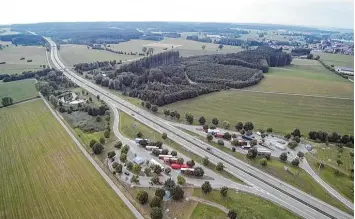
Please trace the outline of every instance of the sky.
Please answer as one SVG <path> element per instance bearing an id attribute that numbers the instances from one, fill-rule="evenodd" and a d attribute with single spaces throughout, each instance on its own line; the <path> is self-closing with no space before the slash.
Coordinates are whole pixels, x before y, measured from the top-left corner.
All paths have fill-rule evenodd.
<path id="1" fill-rule="evenodd" d="M 262 23 L 295 25 L 315 27 L 332 27 L 353 29 L 354 25 L 354 0 L 239 0 L 180 0 L 176 1 L 168 0 L 103 0 L 95 1 L 91 0 L 62 0 L 58 1 L 42 0 L 14 0 L 1 2 L 0 24 L 52 22 L 93 21 L 186 21 L 209 22 L 252 23 Z"/>

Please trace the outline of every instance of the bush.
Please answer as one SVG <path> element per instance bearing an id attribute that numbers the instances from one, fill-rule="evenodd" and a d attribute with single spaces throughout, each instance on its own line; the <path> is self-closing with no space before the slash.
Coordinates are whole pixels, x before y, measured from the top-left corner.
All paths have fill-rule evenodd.
<path id="1" fill-rule="evenodd" d="M 206 138 L 207 138 L 208 141 L 211 141 L 213 139 L 213 135 L 211 134 L 207 134 Z"/>
<path id="2" fill-rule="evenodd" d="M 233 210 L 229 210 L 228 214 L 227 215 L 229 219 L 236 219 L 237 217 L 237 213 Z"/>
<path id="3" fill-rule="evenodd" d="M 231 135 L 229 132 L 225 132 L 227 133 L 224 133 L 223 138 L 227 140 L 230 140 L 232 136 Z"/>
<path id="4" fill-rule="evenodd" d="M 158 175 L 154 175 L 151 179 L 151 182 L 156 185 L 159 184 L 159 179 Z"/>
<path id="5" fill-rule="evenodd" d="M 254 139 L 250 141 L 250 145 L 253 146 L 257 145 L 257 141 L 258 140 Z"/>
<path id="6" fill-rule="evenodd" d="M 152 209 L 150 214 L 151 218 L 152 219 L 162 219 L 163 217 L 162 209 L 159 207 L 155 207 L 153 208 Z"/>
<path id="7" fill-rule="evenodd" d="M 167 139 L 167 133 L 162 133 L 162 139 L 165 139 L 163 140 Z"/>
<path id="8" fill-rule="evenodd" d="M 296 136 L 294 137 L 294 141 L 296 141 L 298 143 L 300 143 L 300 137 Z"/>
<path id="9" fill-rule="evenodd" d="M 210 182 L 206 181 L 202 184 L 201 188 L 202 190 L 205 194 L 206 194 L 211 192 L 212 190 L 212 188 Z"/>
<path id="10" fill-rule="evenodd" d="M 269 129 L 268 127 L 266 131 L 270 133 L 274 131 L 273 130 L 270 126 Z"/>
<path id="11" fill-rule="evenodd" d="M 147 203 L 148 199 L 148 193 L 145 191 L 141 191 L 143 190 L 139 191 L 138 190 L 136 197 L 138 199 L 139 203 L 143 205 L 143 204 Z"/>
<path id="12" fill-rule="evenodd" d="M 150 203 L 150 206 L 151 208 L 156 207 L 160 207 L 161 205 L 161 203 L 162 199 L 160 197 L 154 196 Z"/>
<path id="13" fill-rule="evenodd" d="M 109 138 L 110 136 L 110 131 L 109 130 L 105 130 L 104 132 L 104 136 L 105 138 Z"/>
<path id="14" fill-rule="evenodd" d="M 216 167 L 216 168 L 218 171 L 222 171 L 224 167 L 223 163 L 221 162 L 219 162 Z"/>
<path id="15" fill-rule="evenodd" d="M 298 158 L 294 158 L 296 159 L 292 160 L 291 164 L 294 166 L 298 166 L 300 162 Z"/>
<path id="16" fill-rule="evenodd" d="M 100 143 L 103 144 L 105 143 L 105 140 L 102 136 L 99 140 Z"/>
<path id="17" fill-rule="evenodd" d="M 103 144 L 97 143 L 96 142 L 92 148 L 93 153 L 98 155 L 99 154 L 101 153 L 104 148 L 102 145 Z"/>
<path id="18" fill-rule="evenodd" d="M 171 151 L 170 155 L 171 154 L 173 156 L 177 156 L 177 152 L 175 151 Z"/>
<path id="19" fill-rule="evenodd" d="M 291 138 L 291 134 L 287 134 L 284 136 L 286 139 L 290 139 Z"/>
<path id="20" fill-rule="evenodd" d="M 179 200 L 183 199 L 184 195 L 184 192 L 181 187 L 177 185 L 177 186 L 174 187 L 171 191 L 171 193 L 173 200 Z"/>
<path id="21" fill-rule="evenodd" d="M 101 122 L 102 120 L 101 116 L 97 116 L 96 118 L 96 122 Z"/>
<path id="22" fill-rule="evenodd" d="M 167 149 L 163 149 L 161 153 L 163 155 L 168 155 L 169 154 L 169 150 Z"/>
<path id="23" fill-rule="evenodd" d="M 260 164 L 263 166 L 267 166 L 267 159 L 266 158 L 262 158 L 261 160 L 260 158 Z"/>
<path id="24" fill-rule="evenodd" d="M 300 151 L 297 153 L 297 155 L 299 158 L 303 158 L 304 157 L 304 153 Z"/>
<path id="25" fill-rule="evenodd" d="M 140 172 L 142 167 L 138 164 L 134 164 L 133 168 L 133 172 L 138 175 Z"/>
<path id="26" fill-rule="evenodd" d="M 146 167 L 144 170 L 144 172 L 146 176 L 150 176 L 152 171 L 150 167 Z"/>
<path id="27" fill-rule="evenodd" d="M 229 129 L 230 127 L 230 122 L 228 121 L 223 121 L 222 123 L 222 127 L 225 129 Z"/>
<path id="28" fill-rule="evenodd" d="M 203 164 L 204 166 L 208 166 L 209 165 L 209 161 L 207 157 L 203 158 Z"/>
<path id="29" fill-rule="evenodd" d="M 298 143 L 296 141 L 292 141 L 288 143 L 288 147 L 291 149 L 295 149 L 293 148 L 297 147 Z"/>
<path id="30" fill-rule="evenodd" d="M 220 139 L 218 139 L 217 143 L 222 146 L 224 145 L 224 141 Z"/>
<path id="31" fill-rule="evenodd" d="M 161 188 L 158 188 L 155 192 L 155 196 L 159 197 L 159 198 L 163 199 L 163 198 L 165 195 L 165 190 Z"/>
<path id="32" fill-rule="evenodd" d="M 191 161 L 187 161 L 186 164 L 190 167 L 196 166 L 195 165 L 195 164 L 194 160 L 189 160 Z"/>
<path id="33" fill-rule="evenodd" d="M 115 148 L 120 149 L 121 149 L 122 146 L 122 142 L 121 141 L 117 141 L 114 146 Z"/>
<path id="34" fill-rule="evenodd" d="M 182 165 L 184 163 L 184 159 L 182 158 L 178 158 L 177 161 L 178 164 Z"/>
<path id="35" fill-rule="evenodd" d="M 123 166 L 120 164 L 118 164 L 118 165 L 115 169 L 116 172 L 120 174 L 122 173 Z"/>
<path id="36" fill-rule="evenodd" d="M 178 175 L 177 180 L 178 184 L 183 185 L 187 182 L 186 181 L 184 177 L 180 175 Z"/>
<path id="37" fill-rule="evenodd" d="M 234 147 L 232 147 L 232 152 L 235 152 L 236 150 L 236 148 Z"/>

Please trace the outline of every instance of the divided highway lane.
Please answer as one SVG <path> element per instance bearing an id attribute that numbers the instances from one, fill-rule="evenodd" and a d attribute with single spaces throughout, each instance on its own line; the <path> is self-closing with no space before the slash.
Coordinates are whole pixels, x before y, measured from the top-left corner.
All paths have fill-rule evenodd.
<path id="1" fill-rule="evenodd" d="M 178 142 L 189 150 L 199 155 L 208 157 L 212 163 L 216 163 L 222 161 L 229 172 L 244 180 L 255 187 L 259 191 L 259 195 L 287 208 L 305 218 L 351 218 L 353 217 L 323 202 L 268 175 L 251 166 L 244 163 L 226 153 L 216 150 L 212 154 L 204 148 L 209 146 L 201 141 L 172 126 L 162 119 L 142 110 L 135 106 L 109 93 L 98 86 L 78 76 L 73 72 L 65 68 L 59 59 L 55 45 L 51 40 L 47 39 L 52 45 L 51 58 L 57 68 L 64 70 L 64 74 L 79 85 L 93 93 L 101 95 L 101 97 L 109 100 L 113 100 L 117 107 L 127 113 L 132 114 L 136 113 L 135 118 L 141 122 L 160 132 L 167 132 L 171 139 Z"/>

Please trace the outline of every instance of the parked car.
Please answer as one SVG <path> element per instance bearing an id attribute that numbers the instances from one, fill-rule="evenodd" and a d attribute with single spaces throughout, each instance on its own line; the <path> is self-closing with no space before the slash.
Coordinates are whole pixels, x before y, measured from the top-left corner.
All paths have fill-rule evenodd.
<path id="1" fill-rule="evenodd" d="M 127 171 L 125 171 L 124 174 L 128 176 L 131 174 Z"/>

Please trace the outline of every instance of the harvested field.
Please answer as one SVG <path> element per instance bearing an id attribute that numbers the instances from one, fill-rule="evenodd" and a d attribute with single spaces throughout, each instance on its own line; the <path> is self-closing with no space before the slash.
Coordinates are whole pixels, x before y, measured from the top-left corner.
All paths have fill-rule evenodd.
<path id="1" fill-rule="evenodd" d="M 0 110 L 0 132 L 2 133 L 0 141 L 1 152 L 0 166 L 1 174 L 0 179 L 1 183 L 0 190 L 0 206 L 1 218 L 19 218 L 23 219 L 30 218 L 135 218 L 131 212 L 85 157 L 41 100 L 37 100 L 23 104 L 9 107 Z"/>

